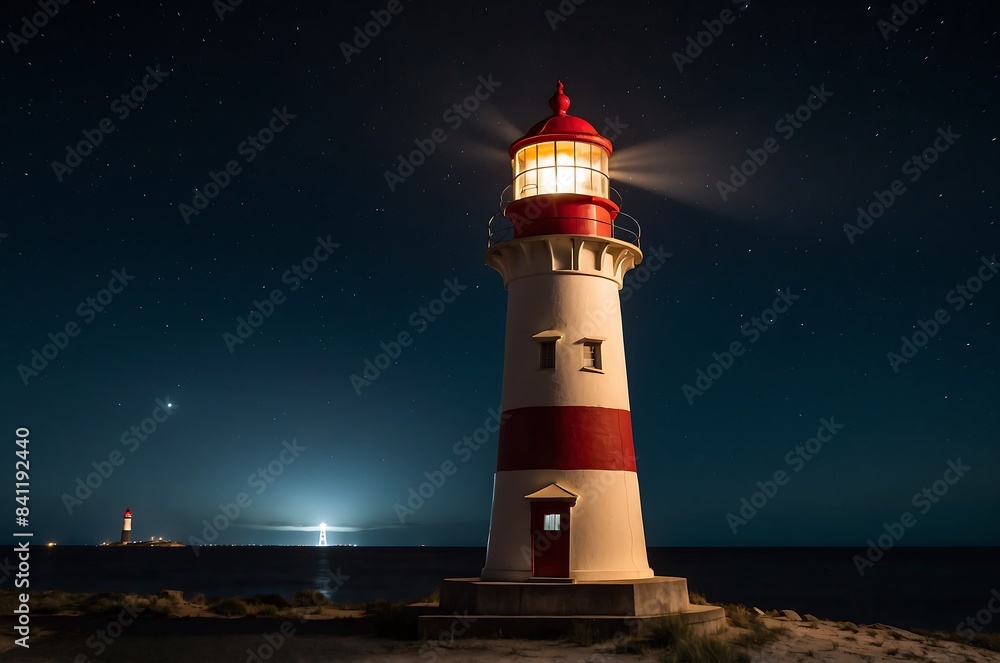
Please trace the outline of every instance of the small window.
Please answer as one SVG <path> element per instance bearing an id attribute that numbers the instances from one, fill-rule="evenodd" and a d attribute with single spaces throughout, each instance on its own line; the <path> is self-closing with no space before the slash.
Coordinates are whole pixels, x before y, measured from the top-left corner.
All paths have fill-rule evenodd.
<path id="1" fill-rule="evenodd" d="M 584 355 L 584 368 L 588 368 L 596 370 L 602 370 L 601 353 L 601 343 L 594 341 L 587 341 L 583 343 Z"/>
<path id="2" fill-rule="evenodd" d="M 556 349 L 556 344 L 555 340 L 539 342 L 540 358 L 540 369 L 555 369 Z"/>
<path id="3" fill-rule="evenodd" d="M 546 514 L 544 517 L 544 522 L 543 527 L 545 531 L 559 531 L 561 528 L 561 514 Z"/>

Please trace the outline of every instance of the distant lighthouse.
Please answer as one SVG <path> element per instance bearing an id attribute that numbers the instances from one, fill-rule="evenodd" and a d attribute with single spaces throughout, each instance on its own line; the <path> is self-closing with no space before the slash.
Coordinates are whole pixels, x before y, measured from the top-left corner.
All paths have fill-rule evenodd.
<path id="1" fill-rule="evenodd" d="M 124 514 L 123 525 L 121 536 L 121 543 L 124 544 L 131 542 L 132 516 L 131 510 L 127 508 Z"/>
<path id="2" fill-rule="evenodd" d="M 513 199 L 503 212 L 513 226 L 498 236 L 492 227 L 486 262 L 502 275 L 508 294 L 501 408 L 505 421 L 500 430 L 491 522 L 483 580 L 516 581 L 546 577 L 588 581 L 638 579 L 654 576 L 647 561 L 632 434 L 619 294 L 625 274 L 642 260 L 637 226 L 616 224 L 620 208 L 611 198 L 608 167 L 613 145 L 585 120 L 567 114 L 570 103 L 560 82 L 549 104 L 553 114 L 535 125 L 509 148 L 513 173 Z"/>

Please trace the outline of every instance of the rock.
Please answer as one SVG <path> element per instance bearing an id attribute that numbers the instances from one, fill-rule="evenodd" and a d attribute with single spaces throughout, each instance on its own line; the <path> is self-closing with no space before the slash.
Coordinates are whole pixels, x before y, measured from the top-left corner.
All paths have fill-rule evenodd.
<path id="1" fill-rule="evenodd" d="M 753 610 L 758 616 L 762 616 L 766 613 L 760 609 L 756 607 L 754 607 Z"/>
<path id="2" fill-rule="evenodd" d="M 810 622 L 816 622 L 820 621 L 818 618 L 811 614 L 805 614 L 804 616 L 804 620 Z"/>
<path id="3" fill-rule="evenodd" d="M 784 617 L 791 621 L 802 621 L 802 619 L 795 611 L 791 610 L 782 610 L 781 612 Z"/>
<path id="4" fill-rule="evenodd" d="M 158 595 L 159 598 L 180 601 L 184 600 L 182 590 L 161 590 Z"/>

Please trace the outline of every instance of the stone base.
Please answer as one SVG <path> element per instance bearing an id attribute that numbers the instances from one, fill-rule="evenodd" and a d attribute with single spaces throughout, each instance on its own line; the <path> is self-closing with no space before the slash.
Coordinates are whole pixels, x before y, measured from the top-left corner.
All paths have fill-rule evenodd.
<path id="1" fill-rule="evenodd" d="M 455 637 L 517 637 L 544 638 L 565 636 L 578 624 L 585 624 L 608 636 L 619 633 L 642 637 L 655 619 L 665 616 L 679 616 L 689 622 L 696 633 L 710 634 L 726 629 L 724 609 L 717 606 L 690 605 L 685 578 L 654 577 L 633 580 L 564 583 L 560 582 L 490 582 L 474 578 L 445 580 L 441 590 L 441 599 L 433 614 L 421 614 L 418 618 L 418 633 L 422 639 L 436 639 L 447 633 Z"/>

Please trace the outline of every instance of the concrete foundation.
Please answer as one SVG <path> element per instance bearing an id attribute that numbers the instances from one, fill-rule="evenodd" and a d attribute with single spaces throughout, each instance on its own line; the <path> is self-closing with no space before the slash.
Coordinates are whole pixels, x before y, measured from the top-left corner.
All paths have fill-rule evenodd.
<path id="1" fill-rule="evenodd" d="M 642 637 L 653 621 L 662 616 L 679 616 L 687 621 L 697 633 L 713 634 L 726 628 L 724 609 L 717 606 L 690 605 L 688 598 L 686 579 L 674 577 L 652 577 L 627 581 L 567 582 L 489 582 L 478 578 L 446 579 L 442 587 L 440 603 L 433 614 L 422 614 L 418 619 L 418 634 L 423 639 L 437 639 L 441 637 L 519 637 L 537 638 L 563 637 L 571 632 L 575 624 L 584 623 L 607 636 L 619 633 Z"/>

